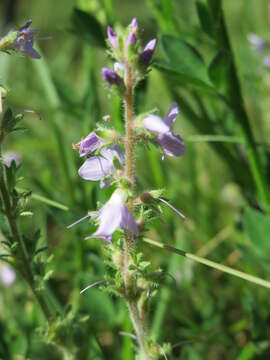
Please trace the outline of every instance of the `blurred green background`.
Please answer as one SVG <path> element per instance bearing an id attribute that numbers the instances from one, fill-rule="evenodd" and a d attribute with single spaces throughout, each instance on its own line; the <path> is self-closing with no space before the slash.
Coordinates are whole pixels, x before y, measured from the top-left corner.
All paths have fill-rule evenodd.
<path id="1" fill-rule="evenodd" d="M 53 293 L 50 305 L 62 311 L 68 311 L 70 305 L 77 316 L 89 315 L 86 331 L 76 344 L 84 343 L 82 359 L 133 359 L 133 344 L 129 337 L 121 335 L 121 331 L 131 332 L 131 327 L 124 302 L 96 288 L 79 295 L 81 289 L 104 276 L 103 243 L 97 240 L 83 241 L 92 228 L 86 222 L 71 230 L 67 230 L 66 226 L 108 198 L 109 190 L 101 191 L 96 183 L 83 181 L 76 173 L 81 161 L 71 145 L 90 132 L 105 114 L 111 114 L 111 120 L 118 130 L 123 129 L 121 100 L 115 95 L 109 94 L 101 78 L 101 68 L 110 62 L 104 48 L 96 46 L 90 34 L 77 27 L 72 15 L 75 7 L 91 14 L 99 23 L 105 33 L 107 24 L 127 26 L 134 16 L 138 19 L 143 42 L 158 35 L 159 45 L 155 58 L 158 62 L 164 55 L 162 37 L 167 34 L 191 43 L 200 53 L 208 70 L 217 50 L 214 41 L 203 32 L 200 24 L 195 0 L 138 0 L 131 2 L 120 0 L 58 0 L 2 0 L 0 4 L 0 21 L 2 32 L 22 26 L 28 19 L 33 19 L 33 27 L 39 29 L 38 45 L 43 57 L 39 62 L 20 56 L 0 55 L 0 80 L 11 89 L 4 108 L 12 107 L 15 112 L 34 110 L 25 114 L 25 131 L 12 134 L 4 146 L 4 151 L 16 151 L 22 159 L 20 188 L 32 190 L 35 195 L 43 196 L 63 205 L 62 209 L 48 205 L 33 196 L 28 208 L 35 215 L 21 219 L 21 227 L 26 234 L 41 228 L 41 243 L 48 245 L 48 255 L 54 255 L 48 267 L 54 271 L 48 285 Z M 136 158 L 136 174 L 138 189 L 165 188 L 167 198 L 187 216 L 184 222 L 165 208 L 162 218 L 156 220 L 147 237 L 166 243 L 270 280 L 269 258 L 270 254 L 270 224 L 256 191 L 243 145 L 238 120 L 220 98 L 201 86 L 190 86 L 189 82 L 167 73 L 156 64 L 137 92 L 136 111 L 141 112 L 157 107 L 163 116 L 174 99 L 179 103 L 180 115 L 175 124 L 175 132 L 181 134 L 187 145 L 187 155 L 182 158 L 168 158 L 163 162 L 157 148 L 138 148 Z M 269 290 L 259 287 L 145 245 L 139 244 L 147 259 L 157 268 L 165 269 L 167 274 L 151 307 L 150 316 L 151 331 L 158 342 L 171 342 L 173 349 L 170 359 L 202 359 L 267 359 L 270 355 L 270 303 Z M 253 32 L 270 42 L 270 14 L 267 0 L 226 0 L 223 4 L 226 22 L 238 75 L 257 150 L 264 168 L 265 181 L 269 184 L 270 72 L 263 64 L 262 57 L 253 51 L 247 39 L 248 34 Z M 0 359 L 59 359 L 68 357 L 40 339 L 38 328 L 45 322 L 24 281 L 18 275 L 15 282 L 8 286 L 0 282 Z M 215 87 L 222 92 L 227 84 L 222 75 Z M 228 142 L 219 141 L 218 136 L 227 136 Z M 196 68 L 190 72 L 196 77 Z"/>

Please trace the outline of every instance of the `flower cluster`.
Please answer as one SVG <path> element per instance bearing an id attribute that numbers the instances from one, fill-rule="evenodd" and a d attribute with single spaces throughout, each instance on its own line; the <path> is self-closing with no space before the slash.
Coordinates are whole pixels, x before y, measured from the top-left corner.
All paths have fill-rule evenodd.
<path id="1" fill-rule="evenodd" d="M 102 69 L 102 75 L 104 80 L 110 85 L 115 85 L 120 88 L 124 86 L 125 64 L 127 60 L 132 63 L 134 74 L 138 81 L 144 76 L 145 71 L 150 64 L 157 45 L 157 41 L 155 38 L 150 40 L 142 49 L 139 42 L 138 33 L 139 29 L 137 19 L 134 17 L 126 32 L 117 34 L 110 26 L 107 29 L 108 41 L 111 51 L 112 56 L 118 60 L 114 65 L 113 69 L 107 67 Z"/>
<path id="2" fill-rule="evenodd" d="M 38 31 L 38 30 L 34 29 L 30 29 L 31 23 L 32 25 L 32 20 L 28 20 L 26 24 L 17 30 L 11 30 L 8 34 L 3 37 L 0 37 L 0 51 L 8 52 L 12 50 L 16 50 L 21 52 L 25 54 L 34 59 L 40 59 L 40 54 L 33 47 L 34 43 L 34 39 Z"/>
<path id="3" fill-rule="evenodd" d="M 128 205 L 130 201 L 134 203 L 135 195 L 126 176 L 126 162 L 123 150 L 123 144 L 127 148 L 127 135 L 118 134 L 112 129 L 104 129 L 98 128 L 80 141 L 73 145 L 73 148 L 78 150 L 80 157 L 87 157 L 78 171 L 79 176 L 85 180 L 92 181 L 100 181 L 100 188 L 114 186 L 114 191 L 108 202 L 99 210 L 88 215 L 71 225 L 72 226 L 85 219 L 90 218 L 97 222 L 98 228 L 89 238 L 101 238 L 110 243 L 116 230 L 124 230 L 136 236 L 139 232 L 134 216 Z M 127 67 L 131 73 L 132 85 L 133 89 L 139 81 L 147 74 L 157 43 L 157 39 L 152 39 L 144 47 L 140 47 L 138 21 L 134 18 L 125 32 L 116 32 L 109 26 L 107 30 L 110 53 L 115 60 L 113 68 L 102 68 L 102 78 L 110 85 L 120 90 L 121 94 L 125 99 L 128 86 Z M 177 104 L 173 102 L 164 119 L 152 113 L 134 118 L 131 125 L 134 136 L 141 137 L 142 141 L 150 141 L 161 148 L 163 156 L 181 156 L 185 154 L 185 145 L 181 137 L 173 133 L 172 127 L 179 113 Z"/>

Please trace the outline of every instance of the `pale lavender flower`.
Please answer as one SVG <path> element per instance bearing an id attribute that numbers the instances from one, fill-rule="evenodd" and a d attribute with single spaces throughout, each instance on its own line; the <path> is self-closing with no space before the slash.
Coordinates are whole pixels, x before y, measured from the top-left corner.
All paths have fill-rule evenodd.
<path id="1" fill-rule="evenodd" d="M 7 265 L 5 265 L 0 268 L 0 277 L 2 282 L 4 286 L 9 286 L 15 281 L 16 277 L 15 273 L 11 267 Z"/>
<path id="2" fill-rule="evenodd" d="M 115 49 L 118 47 L 118 37 L 116 32 L 109 26 L 107 28 L 107 33 L 109 41 L 112 47 Z"/>
<path id="3" fill-rule="evenodd" d="M 252 47 L 254 51 L 258 53 L 262 53 L 265 49 L 266 47 L 266 43 L 261 37 L 254 33 L 250 33 L 249 35 L 248 33 L 248 40 Z"/>
<path id="4" fill-rule="evenodd" d="M 127 230 L 138 236 L 138 228 L 133 216 L 125 204 L 127 196 L 123 190 L 117 189 L 113 194 L 108 202 L 98 211 L 97 211 L 93 217 L 96 218 L 99 224 L 98 228 L 95 233 L 91 236 L 86 238 L 102 238 L 107 242 L 111 242 L 113 234 L 117 229 Z"/>
<path id="5" fill-rule="evenodd" d="M 150 131 L 157 135 L 157 139 L 156 139 L 158 143 L 162 149 L 163 153 L 163 160 L 165 155 L 172 156 L 180 156 L 184 155 L 186 150 L 185 145 L 183 141 L 180 136 L 174 135 L 171 128 L 175 120 L 179 113 L 177 104 L 173 103 L 164 119 L 163 119 L 158 116 L 154 115 L 150 115 L 144 119 L 143 119 L 142 123 L 145 128 Z"/>
<path id="6" fill-rule="evenodd" d="M 263 60 L 263 62 L 266 67 L 270 68 L 270 55 L 266 56 L 265 56 Z"/>
<path id="7" fill-rule="evenodd" d="M 96 181 L 101 181 L 100 185 L 102 188 L 108 186 L 111 181 L 105 178 L 111 175 L 115 172 L 114 159 L 118 160 L 121 165 L 124 161 L 124 156 L 119 145 L 114 146 L 109 148 L 105 148 L 100 151 L 100 156 L 92 156 L 88 158 L 80 168 L 78 172 L 79 176 L 85 180 Z"/>
<path id="8" fill-rule="evenodd" d="M 92 153 L 103 145 L 104 143 L 103 139 L 100 138 L 95 132 L 91 132 L 91 133 L 86 136 L 88 137 L 86 137 L 76 144 L 73 145 L 73 148 L 79 150 L 80 157 L 82 157 L 88 154 Z"/>
<path id="9" fill-rule="evenodd" d="M 103 68 L 102 71 L 102 76 L 105 81 L 108 82 L 109 85 L 115 85 L 120 86 L 123 84 L 123 80 L 122 79 L 117 73 L 117 72 L 109 68 Z"/>
<path id="10" fill-rule="evenodd" d="M 16 39 L 14 43 L 14 47 L 18 50 L 26 54 L 32 58 L 36 59 L 40 59 L 40 54 L 33 48 L 34 40 L 35 35 L 37 34 L 37 30 L 35 29 L 29 29 L 30 25 L 32 24 L 32 20 L 28 20 L 26 24 L 18 30 L 18 34 Z"/>
<path id="11" fill-rule="evenodd" d="M 128 36 L 126 43 L 126 47 L 128 48 L 130 44 L 135 45 L 137 40 L 136 35 L 138 28 L 138 23 L 136 18 L 133 18 L 132 23 L 131 21 L 130 28 L 131 30 Z"/>
<path id="12" fill-rule="evenodd" d="M 157 45 L 157 39 L 153 39 L 147 43 L 143 50 L 140 54 L 140 56 L 142 60 L 144 65 L 147 67 L 150 63 Z"/>
<path id="13" fill-rule="evenodd" d="M 3 155 L 3 163 L 8 167 L 10 167 L 13 161 L 15 162 L 17 168 L 20 165 L 21 161 L 21 157 L 18 153 L 14 152 L 8 152 L 4 154 Z"/>

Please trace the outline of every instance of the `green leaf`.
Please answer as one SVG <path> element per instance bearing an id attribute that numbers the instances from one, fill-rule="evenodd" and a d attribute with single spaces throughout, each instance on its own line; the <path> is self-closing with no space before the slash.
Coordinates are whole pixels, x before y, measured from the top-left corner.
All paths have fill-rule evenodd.
<path id="1" fill-rule="evenodd" d="M 212 14 L 213 18 L 214 19 L 219 20 L 219 16 L 221 11 L 221 0 L 207 0 L 208 7 Z"/>
<path id="2" fill-rule="evenodd" d="M 232 268 L 212 261 L 202 257 L 186 252 L 181 249 L 165 244 L 146 238 L 142 238 L 144 242 L 156 247 L 160 248 L 187 258 L 201 264 L 228 274 L 242 279 L 260 286 L 270 289 L 270 281 L 265 280 L 261 278 L 254 276 Z"/>
<path id="3" fill-rule="evenodd" d="M 219 51 L 213 59 L 209 66 L 208 71 L 209 76 L 212 82 L 218 90 L 222 90 L 226 91 L 226 87 L 227 79 L 229 75 L 230 61 L 230 59 L 225 52 L 221 51 Z"/>
<path id="4" fill-rule="evenodd" d="M 161 42 L 164 53 L 166 57 L 160 61 L 155 64 L 157 68 L 161 70 L 166 72 L 173 77 L 173 79 L 180 83 L 211 90 L 213 90 L 209 80 L 207 72 L 207 68 L 202 59 L 200 55 L 196 49 L 182 39 L 167 35 L 162 37 Z"/>
<path id="5" fill-rule="evenodd" d="M 53 200 L 47 198 L 41 195 L 34 193 L 29 193 L 31 194 L 31 198 L 38 201 L 43 203 L 49 206 L 57 208 L 64 211 L 68 211 L 69 209 L 68 207 L 63 204 Z M 20 193 L 24 192 L 25 190 L 21 188 L 16 188 L 16 190 Z"/>
<path id="6" fill-rule="evenodd" d="M 243 218 L 243 225 L 244 229 L 248 236 L 252 244 L 253 249 L 257 255 L 263 258 L 269 258 L 270 254 L 270 240 L 269 236 L 270 232 L 270 221 L 268 217 L 258 211 L 248 207 L 245 210 Z"/>
<path id="7" fill-rule="evenodd" d="M 211 37 L 213 36 L 213 22 L 211 14 L 206 4 L 200 0 L 196 2 L 197 13 L 200 21 L 201 27 L 204 32 Z"/>
<path id="8" fill-rule="evenodd" d="M 255 345 L 251 342 L 249 342 L 243 349 L 240 354 L 237 358 L 237 360 L 249 360 L 254 359 L 254 355 L 257 353 L 257 349 Z"/>
<path id="9" fill-rule="evenodd" d="M 77 35 L 90 45 L 96 46 L 98 47 L 105 48 L 106 44 L 102 26 L 96 18 L 91 14 L 83 11 L 77 8 L 74 8 L 71 20 L 72 24 L 72 32 Z"/>

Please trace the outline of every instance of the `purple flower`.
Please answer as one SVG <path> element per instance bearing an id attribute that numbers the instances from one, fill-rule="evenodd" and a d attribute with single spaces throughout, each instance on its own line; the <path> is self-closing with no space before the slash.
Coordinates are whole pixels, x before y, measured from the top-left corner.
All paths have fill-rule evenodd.
<path id="1" fill-rule="evenodd" d="M 152 40 L 148 42 L 146 46 L 144 48 L 140 55 L 140 56 L 142 60 L 144 65 L 147 66 L 148 66 L 151 61 L 153 54 L 156 48 L 157 42 L 157 40 L 156 39 L 152 39 Z"/>
<path id="2" fill-rule="evenodd" d="M 118 47 L 118 39 L 117 34 L 109 25 L 107 28 L 107 33 L 109 41 L 112 47 L 115 49 Z"/>
<path id="3" fill-rule="evenodd" d="M 26 54 L 32 58 L 36 59 L 40 59 L 40 54 L 33 48 L 34 40 L 35 34 L 36 36 L 37 30 L 35 29 L 29 29 L 30 25 L 32 24 L 32 20 L 28 20 L 26 24 L 22 27 L 19 29 L 17 37 L 14 44 L 14 47 L 18 50 Z"/>
<path id="4" fill-rule="evenodd" d="M 13 161 L 15 162 L 17 168 L 20 165 L 21 161 L 21 157 L 18 153 L 12 152 L 8 152 L 4 154 L 3 155 L 3 162 L 5 166 L 10 167 Z"/>
<path id="5" fill-rule="evenodd" d="M 79 176 L 83 178 L 84 180 L 97 181 L 101 180 L 101 187 L 105 187 L 109 185 L 111 181 L 109 181 L 105 178 L 113 174 L 115 170 L 114 163 L 114 159 L 118 160 L 121 165 L 124 161 L 124 157 L 120 147 L 117 145 L 109 148 L 105 148 L 100 151 L 100 156 L 92 156 L 88 158 L 80 168 L 78 172 Z"/>
<path id="6" fill-rule="evenodd" d="M 185 145 L 183 141 L 180 136 L 174 135 L 171 128 L 175 120 L 179 113 L 178 108 L 176 103 L 173 103 L 164 119 L 163 119 L 158 116 L 154 115 L 150 115 L 144 119 L 143 119 L 142 123 L 145 128 L 150 131 L 156 134 L 158 143 L 162 149 L 163 153 L 163 160 L 165 155 L 172 156 L 180 156 L 184 155 L 186 150 Z"/>
<path id="7" fill-rule="evenodd" d="M 127 38 L 126 45 L 127 49 L 128 48 L 130 44 L 135 45 L 136 43 L 136 35 L 138 28 L 138 23 L 136 18 L 133 18 L 133 19 L 130 25 L 131 30 Z"/>
<path id="8" fill-rule="evenodd" d="M 96 218 L 99 224 L 98 228 L 95 233 L 91 236 L 86 238 L 102 238 L 107 242 L 111 242 L 113 234 L 117 229 L 127 230 L 138 236 L 138 228 L 133 216 L 125 204 L 127 198 L 126 194 L 123 190 L 117 189 L 113 194 L 108 202 L 98 211 L 97 211 L 93 217 Z"/>
<path id="9" fill-rule="evenodd" d="M 266 55 L 263 59 L 263 62 L 266 67 L 269 68 L 270 68 L 270 55 L 267 56 Z"/>
<path id="10" fill-rule="evenodd" d="M 121 86 L 123 84 L 123 80 L 122 79 L 117 73 L 117 72 L 109 68 L 103 68 L 102 71 L 102 75 L 103 79 L 109 83 L 109 85 L 114 85 Z"/>
<path id="11" fill-rule="evenodd" d="M 89 135 L 73 146 L 74 149 L 78 149 L 80 154 L 80 157 L 82 157 L 90 153 L 92 153 L 99 148 L 104 144 L 104 142 L 95 132 L 91 132 Z"/>
<path id="12" fill-rule="evenodd" d="M 9 286 L 15 281 L 16 277 L 15 273 L 11 267 L 7 265 L 5 265 L 0 268 L 0 277 L 2 282 L 4 286 Z"/>
<path id="13" fill-rule="evenodd" d="M 266 43 L 261 37 L 254 33 L 250 33 L 249 35 L 248 33 L 248 40 L 252 47 L 254 51 L 258 53 L 262 53 L 265 49 L 266 47 Z"/>

